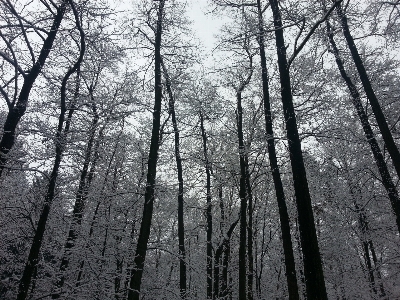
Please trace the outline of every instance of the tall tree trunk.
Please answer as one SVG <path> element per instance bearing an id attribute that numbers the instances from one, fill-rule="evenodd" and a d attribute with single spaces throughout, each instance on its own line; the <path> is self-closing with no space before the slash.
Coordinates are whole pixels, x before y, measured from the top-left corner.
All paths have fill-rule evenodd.
<path id="1" fill-rule="evenodd" d="M 70 0 L 70 5 L 74 14 L 76 25 L 80 33 L 80 52 L 79 57 L 75 64 L 67 72 L 63 79 L 61 87 L 61 111 L 59 117 L 55 142 L 56 146 L 56 155 L 45 199 L 44 206 L 41 213 L 31 247 L 27 262 L 21 279 L 19 285 L 17 300 L 25 300 L 28 292 L 34 270 L 37 264 L 40 250 L 52 202 L 55 194 L 56 182 L 65 144 L 65 139 L 69 131 L 72 115 L 75 108 L 75 102 L 78 97 L 79 85 L 79 69 L 82 62 L 85 51 L 85 36 L 80 24 L 78 13 L 72 0 Z M 78 72 L 77 81 L 75 92 L 70 109 L 68 114 L 67 121 L 64 128 L 65 115 L 67 110 L 66 105 L 66 89 L 67 83 L 71 75 L 76 72 Z"/>
<path id="2" fill-rule="evenodd" d="M 247 247 L 248 269 L 247 281 L 248 289 L 248 300 L 253 300 L 254 273 L 254 267 L 253 244 L 253 199 L 251 186 L 250 179 L 250 174 L 248 164 L 248 156 L 246 151 L 245 155 L 246 167 L 246 187 L 248 203 L 248 213 L 247 236 Z"/>
<path id="3" fill-rule="evenodd" d="M 92 159 L 92 151 L 94 144 L 97 125 L 99 118 L 95 104 L 93 101 L 92 106 L 94 115 L 91 126 L 89 136 L 88 145 L 85 153 L 85 157 L 80 179 L 73 210 L 71 223 L 64 249 L 64 254 L 62 258 L 60 268 L 59 270 L 60 274 L 55 285 L 56 290 L 52 295 L 52 299 L 59 299 L 65 280 L 65 272 L 69 264 L 71 252 L 75 245 L 75 243 L 78 237 L 78 232 L 82 221 L 85 204 L 85 202 L 89 187 L 88 182 L 88 178 L 89 166 Z M 90 89 L 90 93 L 93 100 L 92 91 Z M 98 139 L 101 136 L 100 133 Z M 96 147 L 99 144 L 95 144 Z M 97 162 L 93 162 L 94 165 Z"/>
<path id="4" fill-rule="evenodd" d="M 185 249 L 184 226 L 184 218 L 183 203 L 184 205 L 183 195 L 184 191 L 183 178 L 182 161 L 180 151 L 180 140 L 179 131 L 176 119 L 175 106 L 175 101 L 173 93 L 171 87 L 171 81 L 168 72 L 162 60 L 162 65 L 166 82 L 166 86 L 169 97 L 169 111 L 171 115 L 174 132 L 175 144 L 175 157 L 177 166 L 178 180 L 178 233 L 179 249 L 180 271 L 180 295 L 182 299 L 186 299 L 187 280 L 186 277 L 186 264 L 185 262 L 186 258 Z"/>
<path id="5" fill-rule="evenodd" d="M 221 249 L 218 253 L 219 246 L 215 252 L 214 261 L 214 280 L 213 299 L 218 299 L 220 294 L 220 288 L 222 261 L 222 256 L 223 252 Z M 223 236 L 223 240 L 224 242 L 225 232 L 225 210 L 223 200 L 223 192 L 222 183 L 220 183 L 218 187 L 218 194 L 220 210 L 221 219 L 220 223 L 220 227 L 221 235 Z"/>
<path id="6" fill-rule="evenodd" d="M 206 266 L 207 272 L 207 299 L 213 299 L 213 266 L 212 231 L 212 206 L 211 202 L 212 198 L 211 193 L 211 163 L 208 158 L 207 137 L 204 125 L 204 118 L 203 113 L 204 112 L 200 111 L 200 126 L 203 143 L 203 152 L 205 161 L 206 175 L 206 192 L 207 206 L 206 210 L 207 228 L 207 238 L 206 236 L 207 244 L 207 261 Z"/>
<path id="7" fill-rule="evenodd" d="M 289 69 L 287 61 L 286 51 L 286 47 L 284 39 L 280 10 L 277 0 L 269 0 L 273 12 L 276 42 L 281 88 L 281 94 L 285 119 L 289 151 L 292 169 L 296 201 L 298 213 L 301 244 L 303 255 L 307 294 L 308 299 L 327 299 L 327 296 L 321 259 L 315 226 L 311 200 L 301 147 L 301 144 L 298 132 L 295 112 L 293 104 Z"/>
<path id="8" fill-rule="evenodd" d="M 215 281 L 214 288 L 214 299 L 224 298 L 227 294 L 227 274 L 228 262 L 227 258 L 229 257 L 229 253 L 226 253 L 227 249 L 229 249 L 229 245 L 232 234 L 236 226 L 240 219 L 238 219 L 233 223 L 232 223 L 228 231 L 224 235 L 222 243 L 218 247 L 215 252 L 215 262 L 214 283 Z M 218 288 L 221 286 L 221 289 Z M 221 279 L 222 276 L 222 281 Z"/>
<path id="9" fill-rule="evenodd" d="M 290 230 L 290 223 L 282 181 L 280 175 L 275 146 L 272 116 L 269 93 L 268 72 L 266 64 L 266 58 L 264 42 L 264 28 L 261 4 L 261 0 L 257 0 L 259 33 L 258 40 L 259 45 L 262 71 L 262 83 L 263 91 L 264 109 L 265 123 L 267 138 L 267 143 L 270 166 L 273 178 L 278 205 L 284 254 L 285 259 L 286 277 L 289 296 L 289 300 L 295 300 L 299 299 L 299 296 L 293 249 Z"/>
<path id="10" fill-rule="evenodd" d="M 399 179 L 400 177 L 400 153 L 391 133 L 385 117 L 383 113 L 380 105 L 370 81 L 361 58 L 359 54 L 353 38 L 350 31 L 345 13 L 344 13 L 340 4 L 339 3 L 336 7 L 337 12 L 340 19 L 344 35 L 361 80 L 363 86 L 368 99 L 370 103 L 378 125 L 380 131 L 388 151 L 391 157 L 394 166 Z"/>
<path id="11" fill-rule="evenodd" d="M 69 131 L 72 115 L 76 105 L 73 104 L 70 109 L 64 129 L 64 122 L 66 110 L 65 105 L 62 105 L 55 142 L 56 146 L 56 157 L 51 174 L 43 208 L 40 216 L 29 254 L 27 262 L 25 266 L 24 272 L 19 284 L 18 300 L 24 300 L 26 299 L 33 272 L 39 261 L 39 254 L 50 210 L 55 194 L 56 183 L 63 152 L 64 153 L 65 139 Z M 74 99 L 73 101 L 75 101 L 78 91 L 77 87 Z M 63 85 L 67 83 L 66 77 L 64 77 Z M 65 100 L 65 86 L 64 89 L 64 97 Z"/>
<path id="12" fill-rule="evenodd" d="M 395 215 L 398 230 L 400 233 L 400 199 L 395 185 L 394 184 L 379 146 L 378 142 L 377 142 L 361 101 L 361 99 L 356 87 L 349 76 L 347 74 L 340 56 L 339 50 L 334 40 L 332 30 L 329 22 L 327 21 L 327 26 L 328 36 L 339 71 L 347 86 L 351 95 L 353 105 L 357 112 L 366 138 L 369 144 L 382 179 L 382 182 L 386 190 L 391 203 L 392 209 Z"/>
<path id="13" fill-rule="evenodd" d="M 236 111 L 237 131 L 238 137 L 238 145 L 240 165 L 240 185 L 239 189 L 240 205 L 240 230 L 239 253 L 239 298 L 244 300 L 252 298 L 252 287 L 248 286 L 249 282 L 249 279 L 246 266 L 247 258 L 246 252 L 248 244 L 247 235 L 247 206 L 250 195 L 250 191 L 247 182 L 248 175 L 249 175 L 247 159 L 247 153 L 245 147 L 243 133 L 243 120 L 242 97 L 242 93 L 244 89 L 249 83 L 251 79 L 253 71 L 252 58 L 247 48 L 246 51 L 249 56 L 249 62 L 250 64 L 249 69 L 250 71 L 246 79 L 242 82 L 240 84 L 236 91 L 237 108 Z"/>
<path id="14" fill-rule="evenodd" d="M 147 179 L 145 194 L 144 205 L 141 223 L 134 261 L 134 267 L 131 272 L 129 292 L 128 293 L 128 300 L 139 300 L 140 294 L 140 289 L 144 265 L 147 249 L 147 245 L 149 237 L 153 212 L 155 184 L 159 145 L 160 135 L 159 137 L 161 113 L 162 94 L 161 53 L 161 45 L 162 25 L 165 0 L 160 0 L 157 14 L 158 16 L 155 35 L 155 55 L 154 59 L 155 63 L 155 100 L 153 112 L 153 118 L 152 133 L 149 153 Z"/>
<path id="15" fill-rule="evenodd" d="M 17 102 L 8 103 L 9 109 L 3 130 L 3 135 L 0 144 L 0 178 L 8 159 L 7 155 L 13 146 L 15 139 L 15 133 L 17 126 L 27 107 L 29 95 L 35 81 L 44 65 L 52 47 L 65 12 L 68 2 L 72 2 L 72 0 L 63 0 L 57 9 L 57 13 L 54 17 L 52 26 L 47 37 L 44 41 L 38 59 L 32 67 L 26 74 Z"/>

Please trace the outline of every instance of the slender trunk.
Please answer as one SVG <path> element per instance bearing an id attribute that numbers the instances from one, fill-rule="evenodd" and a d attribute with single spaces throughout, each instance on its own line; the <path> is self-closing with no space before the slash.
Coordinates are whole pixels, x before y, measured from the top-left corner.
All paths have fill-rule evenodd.
<path id="1" fill-rule="evenodd" d="M 228 262 L 226 261 L 225 260 L 228 255 L 226 253 L 226 249 L 228 249 L 231 237 L 234 230 L 239 221 L 239 219 L 232 223 L 228 231 L 224 237 L 222 242 L 218 247 L 216 250 L 215 259 L 215 264 L 219 265 L 218 269 L 218 273 L 221 273 L 219 270 L 222 269 L 222 278 L 221 290 L 217 289 L 214 290 L 214 296 L 215 298 L 224 297 L 224 293 L 227 287 L 227 272 Z M 215 282 L 220 281 L 218 277 Z M 219 284 L 218 287 L 219 289 Z"/>
<path id="2" fill-rule="evenodd" d="M 240 204 L 240 231 L 239 254 L 239 299 L 247 300 L 248 295 L 248 289 L 246 280 L 247 278 L 246 255 L 247 215 L 247 200 L 246 177 L 247 167 L 245 157 L 245 150 L 243 138 L 242 121 L 241 91 L 238 91 L 236 96 L 237 98 L 237 127 L 239 144 L 240 166 L 240 186 L 239 190 Z"/>
<path id="3" fill-rule="evenodd" d="M 353 38 L 350 31 L 345 13 L 344 13 L 340 4 L 339 3 L 336 7 L 337 12 L 340 19 L 343 31 L 344 36 L 346 40 L 354 62 L 356 66 L 358 72 L 365 92 L 369 101 L 376 119 L 378 126 L 388 151 L 391 157 L 391 158 L 399 179 L 400 177 L 400 153 L 391 133 L 385 117 L 383 113 L 380 105 L 368 76 L 361 58 L 359 54 Z"/>
<path id="4" fill-rule="evenodd" d="M 274 137 L 272 116 L 269 93 L 268 72 L 266 64 L 266 58 L 264 42 L 264 27 L 261 6 L 261 0 L 257 0 L 259 27 L 259 34 L 258 41 L 259 45 L 262 71 L 262 83 L 263 89 L 264 111 L 268 150 L 270 166 L 272 173 L 278 205 L 281 229 L 282 239 L 284 252 L 287 284 L 289 296 L 289 300 L 295 300 L 299 299 L 299 296 L 293 249 L 290 230 L 290 223 L 283 186 L 279 170 L 276 152 Z"/>
<path id="5" fill-rule="evenodd" d="M 384 288 L 382 280 L 382 276 L 377 263 L 377 258 L 374 246 L 372 241 L 371 238 L 368 242 L 374 264 L 375 270 L 377 274 L 377 277 L 379 280 L 380 297 L 384 298 L 386 297 L 386 293 Z"/>
<path id="6" fill-rule="evenodd" d="M 122 256 L 119 250 L 119 248 L 117 245 L 116 262 L 116 272 L 114 280 L 114 287 L 115 299 L 118 300 L 122 298 L 120 294 L 121 282 L 123 271 L 124 258 Z M 122 237 L 118 236 L 116 239 L 117 244 L 119 245 L 122 241 Z"/>
<path id="7" fill-rule="evenodd" d="M 247 34 L 244 41 L 244 47 L 249 59 L 249 72 L 246 78 L 241 82 L 236 90 L 236 99 L 237 103 L 236 116 L 237 129 L 240 172 L 239 190 L 240 206 L 240 223 L 239 246 L 239 297 L 241 300 L 252 299 L 252 286 L 249 286 L 249 283 L 253 284 L 253 278 L 248 276 L 247 269 L 247 252 L 249 244 L 247 237 L 248 224 L 247 221 L 247 208 L 248 202 L 251 196 L 251 190 L 249 177 L 248 164 L 247 151 L 244 144 L 243 127 L 242 93 L 245 88 L 250 82 L 253 72 L 253 64 L 252 57 L 247 46 Z"/>
<path id="8" fill-rule="evenodd" d="M 185 250 L 184 225 L 184 216 L 183 206 L 184 202 L 183 195 L 184 191 L 183 178 L 182 161 L 180 151 L 180 140 L 179 131 L 176 119 L 175 108 L 175 101 L 171 87 L 171 83 L 169 75 L 163 61 L 161 61 L 163 69 L 166 82 L 166 86 L 169 97 L 169 109 L 172 119 L 173 126 L 175 138 L 175 157 L 177 166 L 178 180 L 179 187 L 178 188 L 178 234 L 179 248 L 180 270 L 180 295 L 182 299 L 186 299 L 187 280 L 186 277 L 186 265 L 185 261 L 186 257 Z"/>
<path id="9" fill-rule="evenodd" d="M 207 261 L 206 265 L 207 273 L 207 299 L 212 299 L 213 295 L 213 286 L 212 288 L 213 280 L 213 262 L 212 239 L 212 206 L 211 202 L 212 198 L 211 193 L 211 164 L 208 158 L 207 141 L 207 137 L 204 126 L 204 117 L 202 112 L 200 112 L 200 126 L 203 143 L 203 150 L 205 162 L 206 174 L 206 190 L 207 206 L 206 210 L 207 228 Z"/>
<path id="10" fill-rule="evenodd" d="M 247 294 L 248 300 L 253 300 L 253 296 L 254 274 L 254 268 L 253 245 L 253 200 L 250 180 L 250 176 L 248 164 L 248 156 L 245 152 L 246 172 L 246 187 L 248 203 L 248 213 L 247 236 L 247 248 L 248 268 L 247 283 L 248 287 L 248 292 Z"/>
<path id="11" fill-rule="evenodd" d="M 80 54 L 78 59 L 72 68 L 70 68 L 64 77 L 61 86 L 61 110 L 59 118 L 55 142 L 56 142 L 56 156 L 52 171 L 48 188 L 45 198 L 45 202 L 39 220 L 26 265 L 21 279 L 19 285 L 17 300 L 25 300 L 27 295 L 33 272 L 38 262 L 38 258 L 42 242 L 51 205 L 53 201 L 55 193 L 56 182 L 64 148 L 65 140 L 66 136 L 69 131 L 72 115 L 75 108 L 75 103 L 74 103 L 78 96 L 79 84 L 79 68 L 82 62 L 85 51 L 85 37 L 79 22 L 78 14 L 72 1 L 70 1 L 70 4 L 75 17 L 76 25 L 80 33 Z M 66 111 L 66 89 L 67 83 L 71 75 L 76 72 L 78 71 L 77 83 L 75 92 L 64 130 L 63 130 Z M 64 3 L 59 9 L 65 10 Z"/>
<path id="12" fill-rule="evenodd" d="M 362 126 L 366 138 L 369 144 L 382 179 L 382 182 L 386 190 L 391 203 L 392 209 L 395 215 L 398 230 L 400 233 L 400 201 L 398 193 L 386 164 L 379 145 L 375 137 L 367 116 L 363 107 L 360 96 L 355 85 L 347 74 L 340 56 L 339 50 L 333 38 L 333 33 L 329 22 L 327 21 L 327 25 L 328 35 L 339 71 L 347 86 L 351 95 L 353 105 L 356 110 Z"/>
<path id="13" fill-rule="evenodd" d="M 87 182 L 87 187 L 91 186 L 92 181 L 94 176 L 98 158 L 99 154 L 100 141 L 102 140 L 103 132 L 105 125 L 100 129 L 98 140 L 97 138 L 95 147 L 94 160 L 90 169 Z M 116 154 L 118 147 L 119 139 L 122 133 L 122 129 L 119 135 L 118 135 L 116 144 L 106 171 L 104 177 L 104 181 L 101 190 L 100 195 L 102 195 L 108 180 L 108 176 L 110 172 L 112 163 Z M 93 215 L 89 231 L 88 241 L 92 237 L 94 230 L 95 223 L 100 205 L 102 201 L 98 201 Z M 84 260 L 82 260 L 80 264 L 76 283 L 76 287 L 78 287 L 83 274 Z M 84 202 L 86 202 L 87 198 L 87 193 L 88 189 L 85 189 Z M 86 248 L 89 246 L 86 244 Z"/>
<path id="14" fill-rule="evenodd" d="M 34 83 L 44 65 L 52 47 L 65 12 L 66 11 L 67 3 L 72 0 L 63 0 L 58 8 L 48 35 L 43 44 L 38 59 L 32 67 L 26 74 L 18 99 L 16 103 L 11 103 L 9 107 L 9 111 L 4 125 L 2 138 L 0 142 L 0 178 L 8 159 L 7 155 L 13 146 L 14 145 L 16 128 L 21 118 L 24 114 L 26 110 L 30 93 Z"/>
<path id="15" fill-rule="evenodd" d="M 162 23 L 164 11 L 163 11 L 165 0 L 159 0 L 158 13 L 157 11 L 158 16 L 155 39 L 155 95 L 155 100 L 153 114 L 153 119 L 152 132 L 148 164 L 147 181 L 145 193 L 145 198 L 142 218 L 137 245 L 134 261 L 134 267 L 131 273 L 130 284 L 128 295 L 128 300 L 139 300 L 144 265 L 147 249 L 147 245 L 150 234 L 151 223 L 153 213 L 154 195 L 158 155 L 160 135 L 159 136 L 161 113 L 162 92 L 161 55 L 161 45 Z"/>
<path id="16" fill-rule="evenodd" d="M 222 261 L 223 249 L 224 247 L 219 246 L 215 252 L 214 261 L 214 282 L 213 299 L 218 299 L 220 295 L 220 287 L 221 277 Z M 220 225 L 221 235 L 223 236 L 223 240 L 222 244 L 225 240 L 225 212 L 223 200 L 223 195 L 222 184 L 220 184 L 218 188 L 218 194 L 220 210 L 221 218 Z"/>
<path id="17" fill-rule="evenodd" d="M 92 157 L 92 149 L 94 144 L 95 134 L 99 117 L 96 108 L 95 103 L 92 104 L 93 108 L 94 115 L 90 131 L 88 145 L 86 150 L 84 162 L 83 167 L 80 178 L 79 185 L 76 195 L 76 200 L 74 206 L 72 217 L 72 220 L 68 234 L 67 240 L 64 247 L 64 254 L 62 258 L 60 267 L 59 271 L 61 276 L 57 279 L 56 286 L 56 291 L 52 295 L 52 299 L 57 299 L 60 297 L 61 293 L 65 280 L 65 272 L 68 267 L 70 259 L 71 252 L 75 245 L 76 240 L 78 237 L 78 232 L 81 225 L 85 203 L 86 196 L 89 188 L 87 184 L 87 180 L 90 162 Z"/>
<path id="18" fill-rule="evenodd" d="M 64 129 L 64 122 L 66 111 L 65 105 L 62 105 L 58 125 L 55 142 L 56 146 L 56 155 L 55 160 L 51 174 L 43 208 L 40 216 L 35 234 L 30 250 L 27 262 L 21 279 L 19 285 L 19 289 L 17 299 L 20 300 L 25 300 L 27 296 L 33 273 L 39 261 L 39 254 L 50 210 L 55 194 L 56 183 L 63 152 L 64 152 L 65 140 L 70 128 L 71 120 L 75 107 L 73 102 L 69 111 L 66 124 Z M 63 81 L 62 90 L 62 103 L 65 103 L 65 87 L 68 79 L 71 74 L 68 72 Z M 78 82 L 73 101 L 75 101 L 78 94 L 79 84 Z"/>
<path id="19" fill-rule="evenodd" d="M 327 296 L 321 259 L 315 226 L 311 200 L 301 147 L 301 144 L 298 132 L 295 111 L 293 105 L 290 77 L 286 53 L 286 47 L 283 33 L 281 15 L 277 0 L 269 0 L 273 12 L 276 42 L 281 88 L 281 93 L 287 134 L 288 144 L 292 169 L 295 193 L 299 221 L 301 245 L 303 252 L 304 267 L 306 283 L 307 295 L 308 299 L 327 299 Z"/>

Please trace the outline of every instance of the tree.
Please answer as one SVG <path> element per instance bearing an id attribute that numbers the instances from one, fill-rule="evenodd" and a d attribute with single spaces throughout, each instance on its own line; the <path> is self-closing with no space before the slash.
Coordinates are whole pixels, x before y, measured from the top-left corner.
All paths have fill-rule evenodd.
<path id="1" fill-rule="evenodd" d="M 183 173 L 182 166 L 182 161 L 180 151 L 180 139 L 175 110 L 175 102 L 174 97 L 171 86 L 171 80 L 168 73 L 166 67 L 161 59 L 161 64 L 163 68 L 164 75 L 166 83 L 166 86 L 169 98 L 169 112 L 171 116 L 174 133 L 175 145 L 175 157 L 177 166 L 178 178 L 178 186 L 179 184 L 178 193 L 178 231 L 179 249 L 180 271 L 180 293 L 182 299 L 186 299 L 187 280 L 186 279 L 186 263 L 185 259 L 186 255 L 185 247 L 184 228 L 184 208 L 183 210 L 184 201 L 183 197 L 184 191 Z"/>
<path id="2" fill-rule="evenodd" d="M 155 67 L 155 83 L 154 87 L 155 93 L 153 116 L 153 122 L 150 149 L 148 163 L 147 180 L 142 219 L 140 229 L 135 256 L 134 261 L 135 265 L 131 273 L 130 278 L 128 297 L 129 300 L 139 300 L 140 290 L 148 240 L 150 235 L 150 230 L 153 211 L 154 196 L 154 192 L 156 175 L 159 144 L 160 138 L 159 134 L 160 130 L 160 122 L 162 95 L 161 68 L 161 43 L 164 9 L 165 0 L 160 0 L 157 10 L 157 22 L 155 32 L 155 41 L 154 45 L 155 53 L 154 61 Z"/>
<path id="3" fill-rule="evenodd" d="M 263 94 L 264 110 L 266 133 L 270 165 L 278 204 L 281 227 L 282 238 L 285 260 L 287 283 L 289 295 L 289 299 L 299 299 L 299 294 L 298 290 L 296 273 L 292 242 L 291 238 L 289 217 L 288 215 L 285 196 L 277 159 L 276 153 L 271 109 L 269 91 L 269 84 L 268 71 L 266 63 L 266 58 L 264 42 L 264 25 L 262 12 L 261 1 L 257 0 L 258 24 L 258 39 L 260 54 L 262 73 L 262 82 Z"/>
<path id="4" fill-rule="evenodd" d="M 38 262 L 39 253 L 41 246 L 51 205 L 54 198 L 56 182 L 61 161 L 65 145 L 65 138 L 70 128 L 71 120 L 75 107 L 75 102 L 79 86 L 79 76 L 74 98 L 69 109 L 67 120 L 64 128 L 65 115 L 67 111 L 66 100 L 66 88 L 68 80 L 72 74 L 79 70 L 80 65 L 82 62 L 85 51 L 85 36 L 80 24 L 78 13 L 72 1 L 69 1 L 74 14 L 77 27 L 80 33 L 81 40 L 79 57 L 73 67 L 69 69 L 63 79 L 61 87 L 61 109 L 56 136 L 56 156 L 47 191 L 44 204 L 29 253 L 28 260 L 25 267 L 23 275 L 20 281 L 18 296 L 18 300 L 24 300 L 27 296 L 33 273 Z"/>
<path id="5" fill-rule="evenodd" d="M 296 120 L 296 116 L 293 105 L 289 67 L 286 55 L 286 47 L 283 34 L 283 26 L 278 1 L 274 0 L 269 1 L 273 13 L 277 51 L 281 88 L 281 94 L 284 112 L 290 158 L 292 169 L 296 201 L 297 205 L 302 252 L 303 252 L 304 269 L 307 291 L 307 296 L 311 299 L 327 299 L 325 283 L 323 272 L 321 257 L 319 249 L 312 208 L 311 200 L 303 158 Z"/>
<path id="6" fill-rule="evenodd" d="M 378 143 L 375 138 L 366 113 L 362 104 L 360 95 L 356 87 L 344 69 L 344 65 L 340 57 L 339 50 L 333 38 L 333 32 L 330 24 L 327 20 L 327 26 L 329 41 L 332 47 L 338 69 L 349 90 L 352 97 L 352 101 L 360 120 L 367 140 L 371 148 L 382 179 L 382 182 L 388 194 L 393 211 L 396 217 L 396 221 L 399 232 L 400 232 L 400 201 L 399 196 L 388 169 Z"/>
<path id="7" fill-rule="evenodd" d="M 351 34 L 348 24 L 347 18 L 340 4 L 338 4 L 336 8 L 337 13 L 340 20 L 344 36 L 346 40 L 354 62 L 356 67 L 364 89 L 376 119 L 380 131 L 388 151 L 390 155 L 398 177 L 400 178 L 400 153 L 388 125 L 384 115 L 365 68 L 362 60 L 358 52 L 357 47 Z"/>
<path id="8" fill-rule="evenodd" d="M 15 138 L 16 130 L 19 121 L 26 111 L 30 92 L 47 59 L 51 50 L 65 12 L 69 2 L 72 6 L 72 1 L 65 0 L 58 6 L 56 6 L 56 13 L 53 19 L 53 23 L 40 51 L 38 58 L 36 59 L 30 42 L 27 35 L 28 28 L 35 28 L 32 24 L 21 16 L 16 10 L 13 4 L 8 0 L 5 8 L 10 11 L 11 15 L 15 17 L 21 30 L 26 46 L 29 50 L 33 65 L 28 71 L 24 71 L 17 61 L 16 55 L 10 42 L 14 38 L 7 39 L 6 35 L 0 34 L 7 47 L 7 51 L 11 54 L 0 52 L 3 59 L 9 63 L 15 68 L 15 76 L 10 80 L 6 86 L 14 81 L 17 87 L 17 79 L 21 75 L 25 78 L 17 99 L 16 95 L 11 100 L 6 91 L 2 86 L 0 92 L 5 99 L 9 110 L 6 119 L 3 130 L 3 135 L 0 144 L 0 178 L 8 159 L 7 155 L 13 146 Z"/>

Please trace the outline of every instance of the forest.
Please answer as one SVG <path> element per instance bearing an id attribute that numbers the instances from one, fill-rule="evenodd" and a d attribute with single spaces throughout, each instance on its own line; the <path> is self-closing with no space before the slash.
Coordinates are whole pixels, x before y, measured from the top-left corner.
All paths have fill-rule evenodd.
<path id="1" fill-rule="evenodd" d="M 400 0 L 128 0 L 0 0 L 0 299 L 34 300 L 45 299 L 82 299 L 117 300 L 182 299 L 299 300 L 400 299 Z M 212 41 L 199 38 L 199 32 L 207 30 L 207 20 L 216 20 L 221 24 Z M 193 14 L 199 15 L 205 24 L 195 25 Z"/>

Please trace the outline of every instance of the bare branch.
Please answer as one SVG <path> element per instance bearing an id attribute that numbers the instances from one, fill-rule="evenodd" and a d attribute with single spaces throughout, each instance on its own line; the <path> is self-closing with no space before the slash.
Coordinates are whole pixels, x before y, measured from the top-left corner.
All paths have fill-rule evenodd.
<path id="1" fill-rule="evenodd" d="M 319 26 L 322 23 L 326 20 L 338 4 L 339 4 L 344 0 L 337 0 L 332 6 L 326 13 L 323 18 L 322 18 L 314 24 L 310 31 L 299 46 L 299 47 L 294 49 L 294 51 L 292 55 L 288 61 L 288 63 L 287 67 L 289 68 L 292 63 L 297 56 L 303 48 L 310 38 L 315 31 Z"/>
<path id="2" fill-rule="evenodd" d="M 1 57 L 12 65 L 13 65 L 16 70 L 18 70 L 25 78 L 26 74 L 25 73 L 19 65 L 17 61 L 16 57 L 11 45 L 5 37 L 1 31 L 0 30 L 0 35 L 10 51 L 13 58 L 12 59 L 5 53 L 0 50 L 0 55 Z"/>

